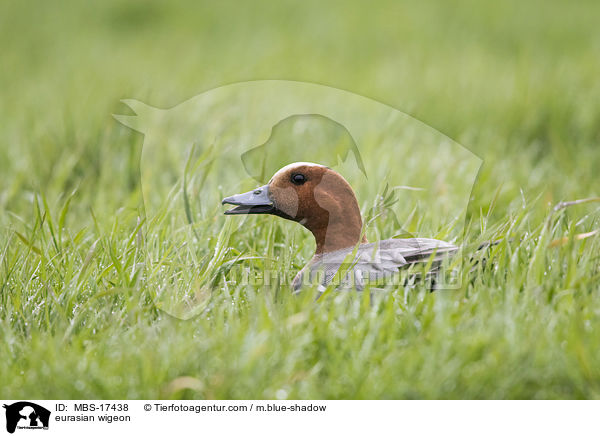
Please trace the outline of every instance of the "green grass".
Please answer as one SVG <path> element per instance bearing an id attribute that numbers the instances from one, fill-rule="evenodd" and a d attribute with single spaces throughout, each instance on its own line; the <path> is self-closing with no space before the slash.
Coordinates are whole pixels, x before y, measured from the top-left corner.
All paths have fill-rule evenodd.
<path id="1" fill-rule="evenodd" d="M 465 1 L 428 3 L 280 2 L 259 7 L 236 3 L 156 2 L 104 2 L 100 5 L 3 2 L 0 6 L 0 97 L 0 398 L 600 398 L 600 235 L 578 240 L 576 236 L 600 228 L 598 201 L 552 210 L 558 202 L 600 196 L 600 32 L 596 24 L 599 2 L 510 1 L 493 4 Z M 128 112 L 119 100 L 133 97 L 159 107 L 170 107 L 216 86 L 245 80 L 270 78 L 316 82 L 362 94 L 409 113 L 476 152 L 484 161 L 468 207 L 468 242 L 506 238 L 487 252 L 487 266 L 470 275 L 459 290 L 430 293 L 425 289 L 397 289 L 371 304 L 362 296 L 336 295 L 315 304 L 310 294 L 293 298 L 284 287 L 236 286 L 227 263 L 239 256 L 255 258 L 241 262 L 255 271 L 271 268 L 295 273 L 311 255 L 311 238 L 298 226 L 270 217 L 251 217 L 247 221 L 200 218 L 194 228 L 206 241 L 198 254 L 220 252 L 217 261 L 197 273 L 216 280 L 216 288 L 198 295 L 206 311 L 186 321 L 171 317 L 154 306 L 155 288 L 142 240 L 153 240 L 156 255 L 170 257 L 164 249 L 175 239 L 167 220 L 145 220 L 140 169 L 143 136 L 117 123 L 110 114 Z M 370 171 L 368 184 L 355 185 L 364 213 L 371 208 L 369 193 L 383 189 L 377 183 L 388 175 Z M 417 232 L 442 231 L 426 214 L 415 225 Z M 376 232 L 393 235 L 392 221 L 384 221 Z M 421 167 L 403 169 L 418 174 Z"/>

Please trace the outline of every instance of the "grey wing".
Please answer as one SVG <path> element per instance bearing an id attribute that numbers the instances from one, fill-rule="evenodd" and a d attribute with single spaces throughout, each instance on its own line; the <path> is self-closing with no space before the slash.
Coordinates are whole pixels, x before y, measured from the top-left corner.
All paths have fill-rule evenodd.
<path id="1" fill-rule="evenodd" d="M 458 247 L 450 243 L 440 240 L 425 238 L 412 238 L 408 239 L 391 239 L 385 240 L 380 243 L 381 250 L 390 250 L 400 252 L 408 264 L 423 262 L 427 262 L 431 260 L 434 262 L 438 262 L 454 254 L 458 251 Z"/>
<path id="2" fill-rule="evenodd" d="M 456 253 L 458 249 L 455 245 L 435 239 L 421 238 L 411 238 L 409 239 L 389 239 L 360 246 L 351 269 L 344 281 L 350 281 L 358 289 L 362 288 L 366 282 L 376 282 L 389 283 L 389 277 L 397 278 L 403 282 L 406 278 L 400 277 L 399 270 L 406 268 L 413 264 L 424 264 L 431 262 L 431 272 L 436 272 L 443 260 Z"/>
<path id="3" fill-rule="evenodd" d="M 294 280 L 293 285 L 294 290 L 298 291 L 306 281 L 310 283 L 318 283 L 323 287 L 328 286 L 340 267 L 345 262 L 350 262 L 348 272 L 339 284 L 343 287 L 351 286 L 361 290 L 366 282 L 374 282 L 394 276 L 401 269 L 417 263 L 426 263 L 432 260 L 432 270 L 438 267 L 442 260 L 455 253 L 459 249 L 452 244 L 434 239 L 420 238 L 412 238 L 410 239 L 390 239 L 361 245 L 353 258 L 348 256 L 354 250 L 348 249 L 327 254 L 305 266 Z"/>

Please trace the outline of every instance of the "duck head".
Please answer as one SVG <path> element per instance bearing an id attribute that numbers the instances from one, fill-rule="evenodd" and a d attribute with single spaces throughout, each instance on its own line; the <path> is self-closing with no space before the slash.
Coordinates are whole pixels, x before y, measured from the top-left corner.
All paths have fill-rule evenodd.
<path id="1" fill-rule="evenodd" d="M 325 166 L 306 162 L 297 162 L 284 167 L 275 173 L 268 184 L 248 192 L 231 196 L 222 200 L 222 204 L 229 204 L 237 206 L 225 212 L 226 215 L 254 214 L 271 214 L 300 223 L 314 234 L 316 245 L 316 255 L 353 246 L 360 242 L 367 242 L 362 234 L 362 221 L 359 207 L 352 188 L 340 174 Z"/>

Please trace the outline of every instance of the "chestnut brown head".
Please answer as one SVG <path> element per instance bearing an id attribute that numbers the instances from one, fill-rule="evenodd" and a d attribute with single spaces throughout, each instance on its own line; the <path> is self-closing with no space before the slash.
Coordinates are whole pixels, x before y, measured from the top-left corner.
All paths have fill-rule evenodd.
<path id="1" fill-rule="evenodd" d="M 225 198 L 221 203 L 237 205 L 224 214 L 272 214 L 298 222 L 311 231 L 315 237 L 318 254 L 352 246 L 361 241 L 362 222 L 359 208 L 352 188 L 340 174 L 327 167 L 318 164 L 303 162 L 297 162 L 284 167 L 275 174 L 268 184 L 249 192 Z"/>

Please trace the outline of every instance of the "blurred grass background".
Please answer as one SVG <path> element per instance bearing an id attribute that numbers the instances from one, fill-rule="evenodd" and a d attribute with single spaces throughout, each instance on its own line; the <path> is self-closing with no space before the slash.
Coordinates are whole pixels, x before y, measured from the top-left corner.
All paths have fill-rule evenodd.
<path id="1" fill-rule="evenodd" d="M 384 2 L 372 5 L 359 2 L 319 4 L 284 2 L 248 5 L 225 1 L 217 7 L 203 2 L 107 2 L 97 5 L 62 2 L 60 7 L 41 2 L 21 7 L 9 2 L 2 4 L 1 33 L 4 48 L 1 62 L 2 96 L 2 162 L 2 184 L 8 186 L 15 177 L 42 184 L 56 176 L 55 167 L 69 156 L 80 154 L 83 161 L 73 164 L 75 172 L 101 171 L 97 164 L 113 156 L 115 165 L 131 155 L 130 137 L 109 116 L 123 110 L 119 99 L 134 97 L 159 107 L 170 107 L 215 86 L 239 81 L 274 78 L 309 81 L 349 90 L 394 106 L 422 120 L 478 153 L 491 166 L 501 166 L 488 171 L 507 184 L 520 183 L 564 196 L 576 178 L 593 178 L 600 162 L 591 145 L 598 142 L 600 37 L 595 25 L 599 7 L 595 2 L 504 2 L 482 6 L 475 2 Z M 502 160 L 508 152 L 528 161 L 527 169 L 512 168 Z M 8 193 L 2 196 L 2 206 L 20 195 Z M 110 174 L 126 178 L 128 166 Z M 578 177 L 553 178 L 554 172 Z M 85 177 L 81 174 L 70 177 L 78 183 Z M 511 171 L 528 173 L 505 177 Z"/>
<path id="2" fill-rule="evenodd" d="M 594 238 L 549 249 L 550 240 L 598 228 L 596 203 L 549 216 L 550 204 L 598 195 L 600 178 L 600 30 L 597 25 L 600 7 L 597 1 L 403 2 L 210 2 L 110 1 L 101 2 L 1 2 L 0 7 L 0 290 L 0 397 L 57 397 L 340 398 L 598 398 L 600 391 L 598 244 Z M 117 123 L 110 114 L 128 111 L 118 100 L 133 97 L 164 109 L 216 86 L 240 81 L 272 78 L 315 82 L 362 94 L 407 112 L 476 152 L 485 162 L 469 208 L 483 238 L 515 233 L 524 243 L 504 244 L 494 253 L 501 272 L 490 271 L 453 296 L 403 293 L 373 308 L 354 300 L 312 310 L 306 301 L 268 299 L 257 290 L 224 292 L 210 316 L 185 323 L 160 315 L 140 282 L 135 248 L 140 202 L 139 157 L 143 137 Z M 281 239 L 276 222 L 263 233 Z M 199 381 L 186 387 L 185 376 Z"/>

